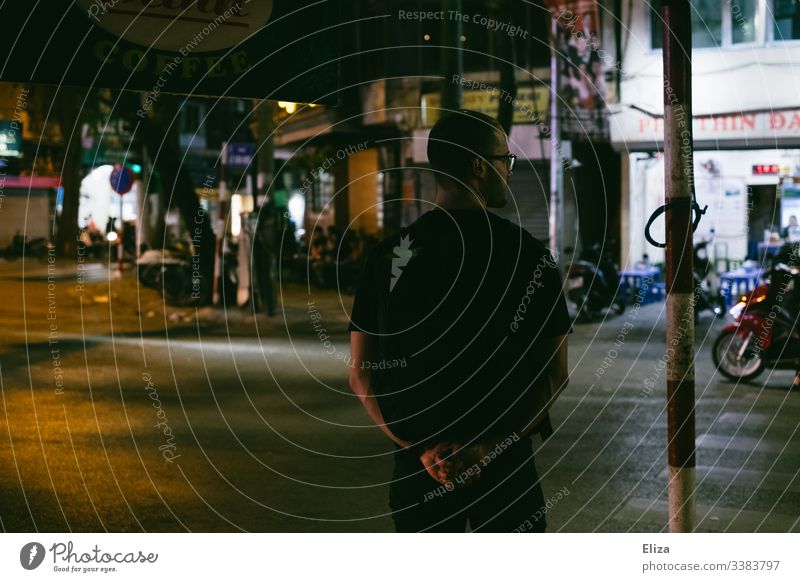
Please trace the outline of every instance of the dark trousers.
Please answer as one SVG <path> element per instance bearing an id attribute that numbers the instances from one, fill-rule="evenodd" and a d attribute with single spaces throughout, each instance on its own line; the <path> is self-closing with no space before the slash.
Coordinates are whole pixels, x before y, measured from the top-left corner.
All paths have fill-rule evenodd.
<path id="1" fill-rule="evenodd" d="M 533 459 L 530 438 L 524 438 L 484 466 L 479 465 L 481 477 L 469 485 L 448 490 L 429 476 L 419 459 L 405 451 L 395 452 L 395 467 L 390 488 L 390 504 L 396 532 L 464 532 L 468 522 L 472 532 L 544 532 L 546 525 L 544 517 L 545 501 Z"/>

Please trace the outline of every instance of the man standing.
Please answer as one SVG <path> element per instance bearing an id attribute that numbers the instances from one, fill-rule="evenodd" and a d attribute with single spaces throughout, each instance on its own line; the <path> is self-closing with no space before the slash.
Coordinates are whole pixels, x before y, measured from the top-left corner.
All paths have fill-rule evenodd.
<path id="1" fill-rule="evenodd" d="M 549 428 L 548 408 L 567 383 L 567 337 L 570 325 L 557 266 L 547 249 L 526 231 L 486 210 L 506 206 L 507 181 L 517 159 L 509 151 L 506 137 L 496 120 L 479 113 L 463 110 L 443 117 L 431 130 L 427 153 L 438 184 L 434 208 L 396 235 L 385 240 L 371 252 L 357 288 L 350 325 L 352 363 L 350 385 L 377 426 L 396 443 L 395 466 L 390 491 L 390 502 L 397 531 L 464 531 L 467 521 L 473 531 L 544 531 L 544 498 L 534 464 L 530 434 Z"/>

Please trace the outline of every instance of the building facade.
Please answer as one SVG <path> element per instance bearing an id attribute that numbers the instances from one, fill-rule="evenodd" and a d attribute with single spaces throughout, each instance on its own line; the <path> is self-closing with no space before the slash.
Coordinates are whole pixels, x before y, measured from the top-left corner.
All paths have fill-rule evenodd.
<path id="1" fill-rule="evenodd" d="M 782 0 L 730 0 L 723 2 L 692 2 L 692 70 L 695 192 L 700 206 L 710 207 L 695 233 L 695 240 L 713 240 L 712 256 L 720 269 L 727 269 L 749 258 L 761 261 L 770 241 L 774 246 L 792 214 L 800 217 L 800 97 L 797 64 L 800 60 L 800 5 Z M 633 263 L 646 254 L 656 263 L 663 261 L 663 250 L 650 246 L 643 237 L 645 222 L 664 200 L 663 115 L 664 95 L 660 1 L 627 3 L 621 19 L 631 25 L 622 38 L 620 103 L 613 107 L 610 124 L 613 145 L 622 155 L 622 245 L 624 262 Z M 651 232 L 656 240 L 664 240 L 664 227 L 661 219 Z"/>
<path id="2" fill-rule="evenodd" d="M 354 228 L 376 236 L 388 235 L 429 209 L 435 195 L 435 178 L 429 167 L 426 152 L 428 132 L 442 113 L 442 90 L 455 85 L 461 90 L 462 108 L 474 109 L 498 118 L 503 100 L 513 104 L 513 122 L 509 138 L 510 149 L 519 159 L 510 183 L 509 206 L 496 212 L 528 229 L 533 235 L 547 243 L 551 231 L 550 140 L 551 52 L 549 42 L 551 11 L 542 3 L 462 1 L 456 10 L 445 11 L 441 0 L 367 1 L 355 3 L 353 18 L 362 24 L 345 35 L 340 66 L 341 76 L 340 107 L 302 107 L 279 118 L 274 136 L 278 165 L 293 174 L 294 189 L 303 193 L 305 208 L 304 231 L 320 226 L 336 225 L 340 232 Z M 565 181 L 564 246 L 576 246 L 578 206 L 574 184 L 581 181 L 575 171 Z M 459 21 L 458 47 L 447 46 L 441 20 Z M 457 47 L 463 60 L 461 70 L 445 73 L 443 55 Z M 565 158 L 562 171 L 573 171 L 573 147 L 567 139 L 558 153 Z M 593 165 L 589 159 L 575 167 Z"/>

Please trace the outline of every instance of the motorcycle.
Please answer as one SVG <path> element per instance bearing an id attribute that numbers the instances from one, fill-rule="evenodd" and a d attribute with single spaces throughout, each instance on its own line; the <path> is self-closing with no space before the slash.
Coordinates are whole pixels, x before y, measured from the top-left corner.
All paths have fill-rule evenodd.
<path id="1" fill-rule="evenodd" d="M 193 294 L 194 276 L 192 269 L 192 254 L 185 249 L 179 248 L 172 249 L 153 249 L 145 251 L 137 261 L 138 279 L 145 286 L 161 291 L 165 299 L 170 305 L 183 306 L 193 303 L 197 294 Z"/>
<path id="2" fill-rule="evenodd" d="M 771 271 L 769 284 L 760 286 L 742 297 L 729 311 L 737 323 L 724 327 L 711 350 L 714 363 L 722 375 L 733 380 L 749 381 L 760 375 L 765 368 L 797 370 L 800 379 L 800 312 L 797 299 L 800 294 L 800 269 L 793 265 L 780 262 L 774 265 Z"/>
<path id="3" fill-rule="evenodd" d="M 612 260 L 599 244 L 594 244 L 591 248 L 590 252 L 581 258 L 572 262 L 567 275 L 567 299 L 577 307 L 577 322 L 589 322 L 597 315 L 608 309 L 617 314 L 623 313 L 625 309 L 624 299 L 619 293 L 620 278 L 618 269 Z M 569 248 L 565 252 L 570 253 L 574 250 Z"/>
<path id="4" fill-rule="evenodd" d="M 46 238 L 42 237 L 30 238 L 18 232 L 12 238 L 11 244 L 2 252 L 2 256 L 9 261 L 13 261 L 24 256 L 29 259 L 35 258 L 41 261 L 45 261 L 52 246 Z"/>

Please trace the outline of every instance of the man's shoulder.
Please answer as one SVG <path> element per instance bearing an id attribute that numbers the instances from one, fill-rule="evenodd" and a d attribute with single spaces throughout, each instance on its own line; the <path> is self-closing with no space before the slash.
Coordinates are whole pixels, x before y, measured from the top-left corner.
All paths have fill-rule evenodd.
<path id="1" fill-rule="evenodd" d="M 386 237 L 373 247 L 371 254 L 372 260 L 391 259 L 397 251 L 409 247 L 418 246 L 420 239 L 428 239 L 431 233 L 435 233 L 439 225 L 435 219 L 441 218 L 430 212 L 421 216 L 414 222 L 408 226 L 404 227 L 398 232 Z M 546 254 L 554 255 L 546 244 L 522 227 L 512 221 L 488 211 L 493 232 L 500 235 L 506 245 L 521 246 L 522 253 L 540 256 Z"/>
<path id="2" fill-rule="evenodd" d="M 544 242 L 534 236 L 527 230 L 516 223 L 506 218 L 490 213 L 497 228 L 507 236 L 510 241 L 519 241 L 524 251 L 535 253 L 539 255 L 547 253 L 553 254 Z"/>
<path id="3" fill-rule="evenodd" d="M 375 258 L 391 258 L 397 250 L 405 249 L 414 245 L 415 240 L 422 238 L 427 238 L 428 233 L 436 231 L 436 225 L 432 214 L 429 212 L 424 214 L 408 226 L 402 227 L 399 231 L 384 238 L 373 248 L 372 253 Z"/>

